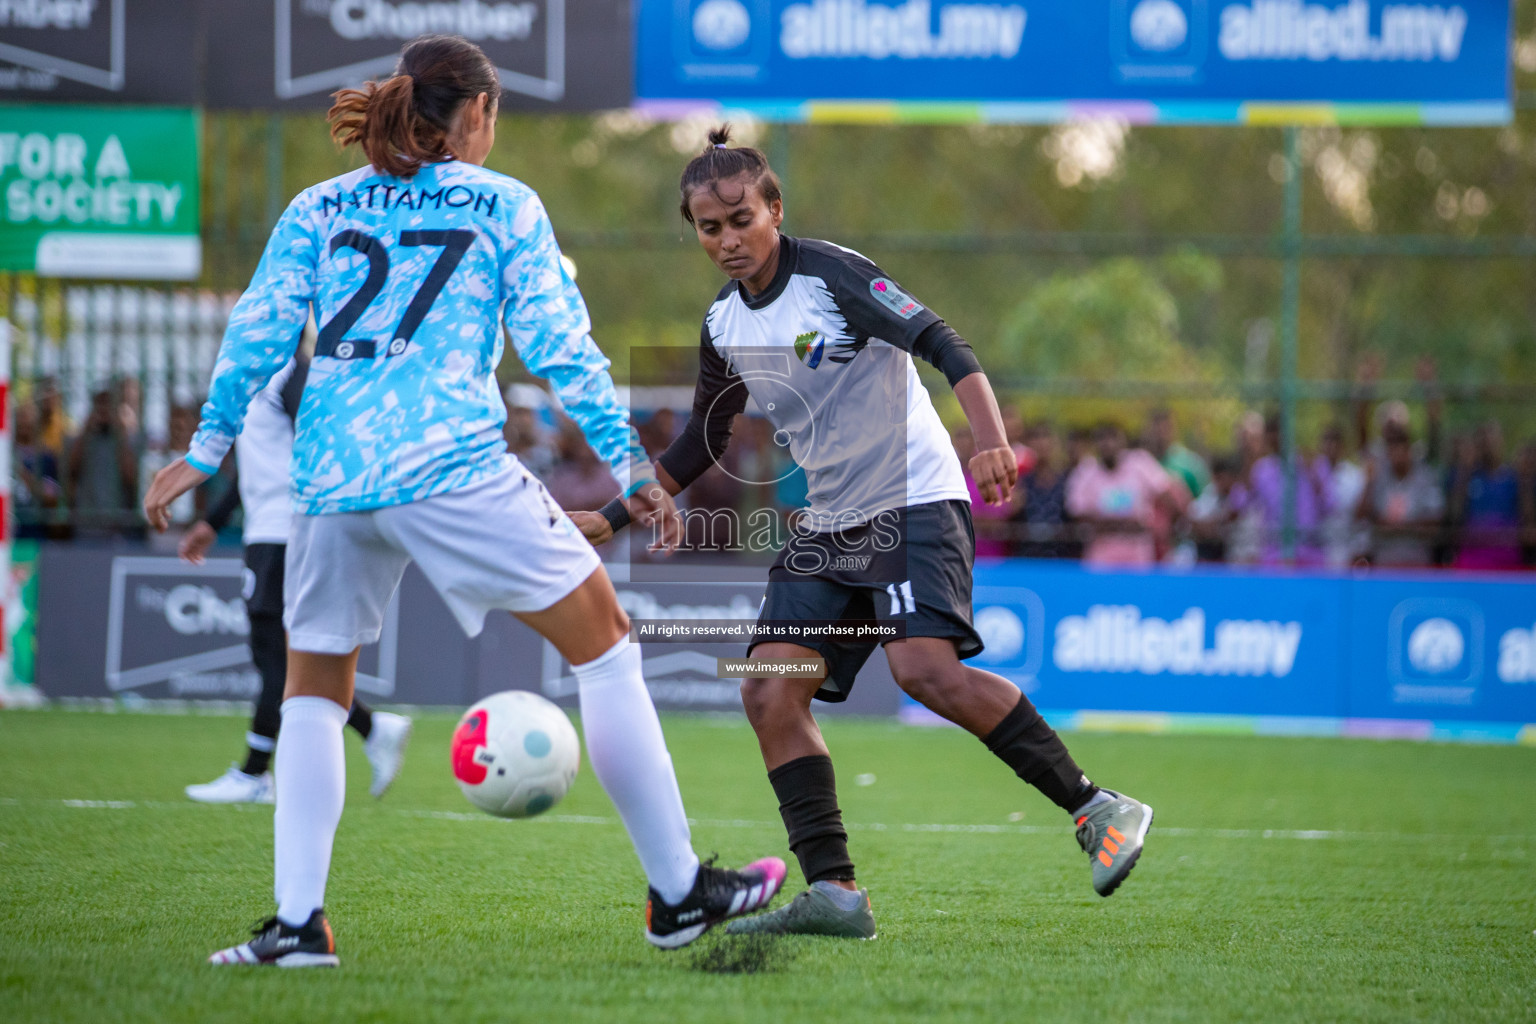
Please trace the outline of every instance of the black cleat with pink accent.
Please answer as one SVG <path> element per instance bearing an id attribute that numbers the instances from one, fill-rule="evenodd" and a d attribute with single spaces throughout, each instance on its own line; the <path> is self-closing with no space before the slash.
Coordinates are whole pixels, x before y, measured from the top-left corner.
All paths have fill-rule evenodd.
<path id="1" fill-rule="evenodd" d="M 208 962 L 216 965 L 265 965 L 283 967 L 339 967 L 333 935 L 323 910 L 316 909 L 302 927 L 294 928 L 273 917 L 256 926 L 250 941 L 213 953 Z"/>
<path id="2" fill-rule="evenodd" d="M 770 857 L 753 862 L 738 871 L 714 867 L 712 861 L 701 864 L 692 890 L 679 904 L 669 906 L 653 889 L 649 890 L 646 911 L 646 939 L 654 945 L 664 949 L 674 949 L 688 945 L 713 926 L 735 917 L 766 907 L 779 890 L 786 876 L 785 864 L 780 858 Z"/>

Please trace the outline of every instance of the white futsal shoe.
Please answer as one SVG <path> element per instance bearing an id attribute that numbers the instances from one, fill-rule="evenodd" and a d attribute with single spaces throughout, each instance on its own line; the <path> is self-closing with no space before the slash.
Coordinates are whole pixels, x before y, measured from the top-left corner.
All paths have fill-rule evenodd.
<path id="1" fill-rule="evenodd" d="M 375 710 L 369 737 L 365 742 L 365 752 L 370 764 L 372 773 L 370 793 L 375 798 L 382 797 L 397 776 L 403 763 L 404 753 L 412 731 L 412 721 L 409 717 Z"/>
<path id="2" fill-rule="evenodd" d="M 227 772 L 209 783 L 190 785 L 184 788 L 186 796 L 196 802 L 225 804 L 238 803 L 252 803 L 273 804 L 276 797 L 273 778 L 270 772 L 255 776 L 246 774 L 236 764 L 232 764 Z"/>

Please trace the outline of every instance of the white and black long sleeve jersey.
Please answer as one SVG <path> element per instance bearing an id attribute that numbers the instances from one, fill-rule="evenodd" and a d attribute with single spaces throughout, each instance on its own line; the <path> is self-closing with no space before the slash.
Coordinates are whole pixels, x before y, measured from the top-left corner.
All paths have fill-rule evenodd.
<path id="1" fill-rule="evenodd" d="M 215 529 L 223 529 L 237 507 L 244 506 L 244 513 L 243 544 L 287 544 L 292 513 L 291 490 L 291 464 L 295 434 L 295 422 L 309 364 L 291 359 L 252 400 L 235 443 L 237 482 L 205 517 Z"/>
<path id="2" fill-rule="evenodd" d="M 779 267 L 770 288 L 753 298 L 738 281 L 724 286 L 707 313 L 701 334 L 700 371 L 689 424 L 658 461 L 684 487 L 724 453 L 734 416 L 745 409 L 749 396 L 808 477 L 811 527 L 821 532 L 856 525 L 881 511 L 948 499 L 969 500 L 959 461 L 910 357 L 914 353 L 937 365 L 952 383 L 981 368 L 964 340 L 864 256 L 826 241 L 782 237 Z"/>

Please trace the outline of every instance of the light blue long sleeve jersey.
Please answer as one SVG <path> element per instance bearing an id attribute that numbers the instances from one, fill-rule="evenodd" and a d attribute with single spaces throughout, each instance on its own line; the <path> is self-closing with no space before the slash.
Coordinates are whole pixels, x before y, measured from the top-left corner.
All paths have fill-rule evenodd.
<path id="1" fill-rule="evenodd" d="M 522 182 L 478 166 L 449 161 L 425 165 L 411 180 L 388 176 L 366 167 L 312 187 L 295 197 L 275 228 L 251 283 L 232 312 L 187 462 L 205 472 L 214 472 L 239 431 L 251 398 L 290 360 L 313 302 L 320 333 L 296 423 L 291 485 L 296 512 L 329 514 L 399 505 L 475 484 L 513 466 L 502 432 L 506 413 L 494 374 L 503 352 L 502 318 L 528 370 L 550 381 L 557 396 L 627 492 L 654 476 L 607 371 L 610 364 L 591 339 L 589 313 L 575 284 L 564 270 L 550 221 L 537 195 Z"/>

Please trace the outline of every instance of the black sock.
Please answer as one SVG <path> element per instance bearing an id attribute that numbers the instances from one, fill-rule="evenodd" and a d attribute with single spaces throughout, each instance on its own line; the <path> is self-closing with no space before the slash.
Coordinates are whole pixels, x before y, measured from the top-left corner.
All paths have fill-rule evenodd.
<path id="1" fill-rule="evenodd" d="M 370 737 L 372 726 L 372 710 L 360 700 L 354 699 L 346 724 L 354 729 L 365 741 Z"/>
<path id="2" fill-rule="evenodd" d="M 790 848 L 796 855 L 808 884 L 825 880 L 853 881 L 855 877 L 854 866 L 848 853 L 847 839 L 836 797 L 834 772 L 830 756 L 813 755 L 792 760 L 770 771 L 768 776 L 780 803 L 780 813 L 788 832 Z"/>
<path id="3" fill-rule="evenodd" d="M 1075 762 L 1057 734 L 1045 721 L 1025 695 L 1021 694 L 1019 702 L 982 742 L 1025 782 L 1034 786 L 1056 804 L 1069 812 L 1080 806 L 1098 791 Z"/>
<path id="4" fill-rule="evenodd" d="M 258 750 L 249 746 L 247 756 L 241 771 L 248 775 L 257 776 L 264 774 L 269 768 L 272 755 L 271 751 Z"/>

